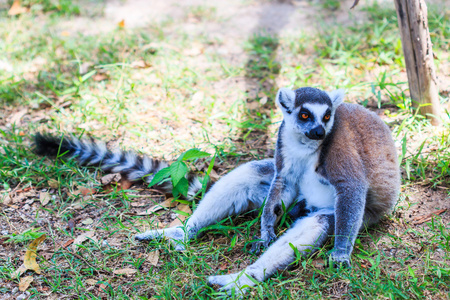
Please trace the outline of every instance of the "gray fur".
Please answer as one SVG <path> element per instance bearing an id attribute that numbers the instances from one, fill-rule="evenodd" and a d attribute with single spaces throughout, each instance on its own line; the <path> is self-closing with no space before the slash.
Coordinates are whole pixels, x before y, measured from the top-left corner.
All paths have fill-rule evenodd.
<path id="1" fill-rule="evenodd" d="M 330 259 L 335 264 L 349 264 L 356 236 L 363 226 L 375 223 L 394 206 L 398 196 L 400 181 L 396 150 L 389 129 L 376 115 L 357 105 L 342 104 L 344 95 L 342 90 L 327 93 L 313 88 L 302 88 L 295 91 L 280 88 L 276 101 L 283 113 L 284 119 L 279 129 L 274 159 L 250 162 L 238 167 L 218 181 L 206 195 L 192 215 L 183 226 L 149 231 L 136 235 L 137 241 L 165 237 L 175 244 L 175 250 L 184 250 L 188 240 L 196 237 L 202 228 L 214 224 L 227 216 L 239 214 L 262 206 L 265 200 L 261 222 L 261 239 L 252 246 L 253 251 L 258 252 L 276 238 L 275 229 L 276 223 L 282 212 L 282 205 L 288 207 L 297 201 L 292 211 L 294 216 L 299 218 L 290 229 L 271 245 L 257 261 L 240 272 L 234 274 L 211 276 L 207 282 L 220 286 L 224 291 L 242 293 L 256 281 L 263 281 L 279 270 L 287 267 L 295 258 L 294 251 L 288 244 L 294 245 L 302 255 L 309 255 L 322 245 L 331 234 L 335 234 L 335 244 Z"/>
<path id="2" fill-rule="evenodd" d="M 213 224 L 228 216 L 240 214 L 249 210 L 257 209 L 263 204 L 270 187 L 266 182 L 272 182 L 274 171 L 274 162 L 270 159 L 266 160 L 249 162 L 237 168 L 222 178 L 215 184 L 209 190 L 192 215 L 187 221 L 184 226 L 162 229 L 152 230 L 136 235 L 136 240 L 147 240 L 158 238 L 166 237 L 174 244 L 176 250 L 181 250 L 185 249 L 185 243 L 190 239 L 196 237 L 200 229 Z M 263 168 L 264 172 L 260 172 Z"/>
<path id="3" fill-rule="evenodd" d="M 67 137 L 57 137 L 45 134 L 37 133 L 34 137 L 34 152 L 40 155 L 53 157 L 62 155 L 67 158 L 77 160 L 81 165 L 92 166 L 97 166 L 106 172 L 121 173 L 122 177 L 131 181 L 143 181 L 149 184 L 156 173 L 170 165 L 167 162 L 149 158 L 148 156 L 139 156 L 136 152 L 118 150 L 112 151 L 108 150 L 105 143 L 91 139 L 80 139 L 73 136 Z M 189 184 L 187 199 L 193 199 L 202 186 L 197 176 L 190 174 L 187 177 Z M 158 189 L 164 192 L 172 192 L 172 185 L 169 181 L 164 183 L 155 185 L 154 188 Z"/>
<path id="4" fill-rule="evenodd" d="M 282 108 L 284 114 L 285 113 L 290 114 L 292 111 L 295 100 L 296 95 L 294 94 L 296 93 L 291 90 L 286 88 L 281 88 L 277 93 L 276 100 L 277 104 Z"/>

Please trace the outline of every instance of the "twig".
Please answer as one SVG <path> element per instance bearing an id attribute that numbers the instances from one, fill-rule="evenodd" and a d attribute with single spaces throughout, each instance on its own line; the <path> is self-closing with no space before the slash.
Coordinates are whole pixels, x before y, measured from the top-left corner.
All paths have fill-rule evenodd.
<path id="1" fill-rule="evenodd" d="M 423 216 L 419 216 L 414 218 L 413 220 L 413 224 L 415 225 L 419 225 L 429 221 L 431 220 L 433 216 L 437 216 L 442 214 L 447 211 L 447 208 L 439 210 L 438 210 Z"/>

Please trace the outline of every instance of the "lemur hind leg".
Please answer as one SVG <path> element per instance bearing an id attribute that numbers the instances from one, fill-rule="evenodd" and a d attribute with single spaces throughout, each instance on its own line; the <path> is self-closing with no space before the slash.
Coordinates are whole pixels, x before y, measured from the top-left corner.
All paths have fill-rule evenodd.
<path id="1" fill-rule="evenodd" d="M 272 244 L 260 258 L 254 263 L 242 271 L 234 274 L 211 276 L 208 279 L 208 283 L 212 285 L 214 284 L 222 286 L 221 290 L 224 290 L 231 294 L 233 289 L 237 294 L 242 294 L 247 286 L 255 286 L 254 280 L 261 282 L 274 274 L 277 270 L 281 270 L 287 267 L 294 261 L 295 257 L 294 251 L 289 244 L 291 244 L 297 248 L 299 252 L 306 256 L 309 255 L 322 246 L 328 236 L 334 232 L 334 211 L 324 209 L 313 213 L 296 221 L 289 230 Z M 253 281 L 249 277 L 254 279 Z"/>
<path id="2" fill-rule="evenodd" d="M 152 230 L 136 235 L 135 238 L 141 241 L 164 237 L 169 239 L 175 246 L 175 250 L 184 250 L 186 242 L 196 236 L 200 229 L 213 224 L 231 215 L 236 215 L 254 209 L 261 207 L 267 195 L 272 180 L 274 175 L 274 162 L 270 159 L 265 160 L 253 161 L 245 164 L 237 168 L 222 178 L 206 193 L 204 198 L 199 204 L 197 208 L 185 224 L 185 227 L 181 226 L 164 229 Z"/>

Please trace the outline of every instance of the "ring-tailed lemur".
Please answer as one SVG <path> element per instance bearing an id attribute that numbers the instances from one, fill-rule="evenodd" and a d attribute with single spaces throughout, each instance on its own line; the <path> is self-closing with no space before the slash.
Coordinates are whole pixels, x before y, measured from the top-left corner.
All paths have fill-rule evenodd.
<path id="1" fill-rule="evenodd" d="M 178 250 L 183 250 L 187 241 L 197 236 L 200 229 L 217 222 L 226 217 L 261 207 L 265 202 L 261 222 L 261 240 L 253 244 L 252 250 L 258 253 L 261 246 L 266 248 L 276 236 L 274 229 L 277 218 L 283 213 L 282 206 L 287 207 L 298 201 L 293 210 L 297 218 L 292 227 L 270 246 L 258 260 L 239 273 L 209 277 L 208 282 L 221 286 L 223 290 L 242 292 L 244 286 L 254 286 L 256 281 L 263 281 L 279 270 L 287 267 L 296 258 L 290 243 L 305 255 L 310 254 L 323 244 L 330 235 L 335 234 L 335 245 L 329 259 L 336 264 L 348 264 L 356 237 L 360 229 L 376 222 L 385 214 L 389 212 L 397 201 L 400 183 L 400 175 L 395 146 L 389 129 L 379 117 L 361 106 L 343 103 L 344 92 L 340 90 L 329 93 L 313 88 L 301 88 L 296 90 L 280 89 L 275 100 L 283 113 L 284 118 L 279 129 L 275 158 L 249 162 L 235 169 L 212 186 L 184 226 L 153 230 L 135 236 L 141 241 L 164 237 L 168 238 Z M 86 164 L 102 163 L 103 170 L 120 171 L 134 179 L 159 170 L 151 165 L 148 158 L 138 158 L 131 154 L 112 154 L 100 143 L 65 139 L 59 152 L 67 151 Z M 38 154 L 49 154 L 49 147 L 55 153 L 60 140 L 48 136 L 36 135 L 35 143 Z M 200 187 L 198 180 L 193 180 L 191 194 Z"/>

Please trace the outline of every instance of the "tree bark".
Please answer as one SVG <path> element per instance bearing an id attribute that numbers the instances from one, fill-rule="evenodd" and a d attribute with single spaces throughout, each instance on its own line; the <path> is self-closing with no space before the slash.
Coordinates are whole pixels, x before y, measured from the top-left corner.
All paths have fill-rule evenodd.
<path id="1" fill-rule="evenodd" d="M 437 80 L 433 58 L 432 45 L 428 28 L 427 13 L 427 8 L 424 0 L 394 0 L 397 12 L 403 50 L 404 54 L 411 97 L 413 106 L 420 107 L 419 112 L 431 119 L 432 125 L 438 125 L 440 121 L 441 110 L 439 101 Z M 420 106 L 426 104 L 426 106 Z"/>

